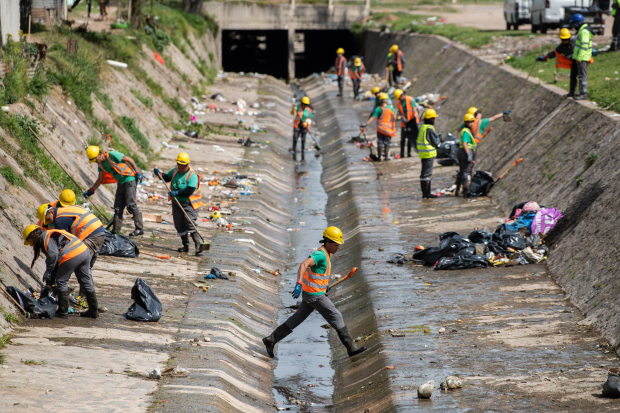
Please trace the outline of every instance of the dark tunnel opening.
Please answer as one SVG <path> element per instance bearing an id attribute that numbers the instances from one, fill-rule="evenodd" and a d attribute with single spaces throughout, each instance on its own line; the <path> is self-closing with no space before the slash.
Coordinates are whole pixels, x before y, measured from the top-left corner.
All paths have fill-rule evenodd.
<path id="1" fill-rule="evenodd" d="M 237 72 L 254 72 L 272 75 L 277 78 L 288 79 L 288 30 L 222 30 L 222 63 L 224 71 Z M 296 30 L 294 44 L 295 54 L 295 77 L 300 78 L 316 73 L 327 71 L 334 66 L 336 48 L 341 47 L 345 49 L 345 56 L 349 59 L 358 53 L 360 47 L 351 32 L 347 30 Z"/>

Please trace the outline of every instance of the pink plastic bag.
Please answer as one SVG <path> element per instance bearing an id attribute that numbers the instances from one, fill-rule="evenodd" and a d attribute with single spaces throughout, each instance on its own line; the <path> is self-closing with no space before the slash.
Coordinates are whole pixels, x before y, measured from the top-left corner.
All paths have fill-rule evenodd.
<path id="1" fill-rule="evenodd" d="M 542 209 L 537 212 L 533 221 L 531 230 L 532 234 L 536 234 L 540 233 L 546 235 L 550 230 L 554 228 L 557 223 L 563 216 L 560 211 L 554 208 L 548 208 L 546 209 Z"/>

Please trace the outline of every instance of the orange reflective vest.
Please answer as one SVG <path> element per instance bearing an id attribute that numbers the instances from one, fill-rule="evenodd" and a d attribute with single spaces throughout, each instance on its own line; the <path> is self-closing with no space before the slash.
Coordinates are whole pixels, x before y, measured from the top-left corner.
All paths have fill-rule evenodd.
<path id="1" fill-rule="evenodd" d="M 186 175 L 186 184 L 190 177 L 194 174 L 196 174 L 198 178 L 198 185 L 195 191 L 189 196 L 189 200 L 193 209 L 195 210 L 201 207 L 203 204 L 201 200 L 202 196 L 201 194 L 200 179 L 200 175 L 198 174 L 190 167 L 188 172 Z M 174 178 L 178 172 L 178 166 L 174 170 L 171 180 L 171 183 L 174 179 Z M 171 197 L 168 197 L 168 201 L 171 201 Z"/>
<path id="2" fill-rule="evenodd" d="M 44 224 L 42 220 L 38 220 L 36 225 L 40 227 L 40 228 L 44 230 L 48 230 L 50 227 Z M 55 208 L 59 205 L 59 201 L 57 200 L 52 202 L 51 201 L 50 205 Z"/>
<path id="3" fill-rule="evenodd" d="M 70 240 L 70 242 L 62 248 L 59 252 L 59 259 L 58 266 L 69 260 L 79 255 L 88 249 L 87 248 L 86 245 L 81 242 L 79 238 L 67 232 L 62 230 L 58 230 L 54 229 L 45 231 L 44 240 L 44 250 L 47 254 L 48 250 L 49 242 L 50 238 L 54 233 L 58 233 Z"/>
<path id="4" fill-rule="evenodd" d="M 555 64 L 556 69 L 569 69 L 569 71 L 572 67 L 572 59 L 570 59 L 564 56 L 556 51 L 554 51 L 556 56 L 556 66 Z M 589 62 L 591 64 L 595 61 L 591 58 Z"/>
<path id="5" fill-rule="evenodd" d="M 82 207 L 78 206 L 68 206 L 57 209 L 56 218 L 70 217 L 74 219 L 71 229 L 71 233 L 83 241 L 97 229 L 103 227 L 102 223 L 94 214 Z"/>
<path id="6" fill-rule="evenodd" d="M 136 172 L 127 164 L 123 162 L 121 163 L 116 163 L 112 160 L 107 152 L 105 152 L 105 161 L 107 161 L 114 171 L 120 175 L 127 176 L 135 176 Z M 104 170 L 104 179 L 105 183 L 113 183 L 117 182 L 113 175 L 107 172 L 103 167 L 101 162 L 97 161 L 102 170 Z"/>
<path id="7" fill-rule="evenodd" d="M 383 107 L 381 115 L 377 120 L 377 131 L 387 136 L 394 137 L 396 136 L 396 130 L 395 121 L 396 117 L 395 113 L 392 108 L 387 107 Z"/>
<path id="8" fill-rule="evenodd" d="M 300 105 L 294 119 L 293 124 L 295 129 L 299 129 L 303 115 L 304 110 L 308 110 L 308 119 L 313 110 L 309 107 L 302 109 L 301 105 Z M 310 130 L 310 127 L 308 125 L 307 130 Z"/>
<path id="9" fill-rule="evenodd" d="M 406 96 L 405 101 L 406 115 L 403 110 L 402 101 L 399 99 L 397 102 L 397 106 L 399 110 L 402 117 L 401 127 L 405 127 L 405 123 L 409 122 L 415 117 L 416 124 L 419 121 L 417 113 L 414 113 L 414 106 L 415 108 L 414 99 L 410 96 Z"/>
<path id="10" fill-rule="evenodd" d="M 356 68 L 354 67 L 352 67 L 350 73 L 350 78 L 353 80 L 357 79 L 361 80 L 363 75 L 365 72 L 365 67 L 363 63 L 362 63 L 359 68 L 359 70 L 357 73 L 354 69 Z"/>
<path id="11" fill-rule="evenodd" d="M 343 56 L 338 56 L 336 59 L 335 64 L 338 76 L 340 76 L 344 75 L 346 67 L 347 61 L 345 57 Z"/>
<path id="12" fill-rule="evenodd" d="M 308 268 L 302 279 L 302 291 L 309 293 L 325 293 L 329 284 L 329 281 L 331 273 L 331 260 L 330 255 L 324 247 L 323 245 L 318 249 L 324 251 L 326 256 L 327 266 L 326 270 L 324 274 L 319 274 L 315 273 Z"/>
<path id="13" fill-rule="evenodd" d="M 482 132 L 480 129 L 481 123 L 481 119 L 476 118 L 472 127 L 473 136 L 476 143 L 476 144 L 480 143 L 483 136 Z"/>
<path id="14" fill-rule="evenodd" d="M 395 61 L 395 68 L 400 72 L 402 72 L 403 68 L 403 60 L 402 62 L 403 52 L 400 50 L 398 50 L 395 56 L 393 56 L 392 60 L 394 63 L 394 57 L 396 58 Z"/>

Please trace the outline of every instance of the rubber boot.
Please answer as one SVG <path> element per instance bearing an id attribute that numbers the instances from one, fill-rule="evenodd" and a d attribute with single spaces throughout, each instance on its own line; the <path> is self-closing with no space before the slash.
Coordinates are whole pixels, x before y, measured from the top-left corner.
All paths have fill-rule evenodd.
<path id="1" fill-rule="evenodd" d="M 113 218 L 113 228 L 112 232 L 115 234 L 120 234 L 122 227 L 122 216 L 117 215 L 115 214 Z"/>
<path id="2" fill-rule="evenodd" d="M 86 291 L 86 297 L 88 305 L 88 310 L 80 313 L 80 317 L 89 317 L 94 319 L 98 318 L 99 314 L 98 309 L 98 303 L 95 291 L 91 293 Z"/>
<path id="3" fill-rule="evenodd" d="M 587 93 L 580 93 L 574 96 L 574 100 L 587 100 Z"/>
<path id="4" fill-rule="evenodd" d="M 57 296 L 58 308 L 56 312 L 55 316 L 62 319 L 68 319 L 69 299 L 69 291 L 58 291 Z"/>
<path id="5" fill-rule="evenodd" d="M 463 179 L 461 182 L 461 183 L 463 190 L 463 196 L 466 197 L 469 192 L 470 181 L 467 179 Z"/>
<path id="6" fill-rule="evenodd" d="M 183 247 L 179 248 L 178 247 L 178 252 L 189 252 L 189 238 L 187 234 L 186 235 L 182 235 L 181 238 Z"/>
<path id="7" fill-rule="evenodd" d="M 342 344 L 346 347 L 349 357 L 356 355 L 365 351 L 366 347 L 365 346 L 359 347 L 356 346 L 352 337 L 348 330 L 347 326 L 344 326 L 343 328 L 336 330 Z"/>
<path id="8" fill-rule="evenodd" d="M 381 162 L 382 154 L 381 156 L 382 150 L 382 146 L 377 146 L 378 150 L 377 151 L 377 161 L 380 162 Z"/>
<path id="9" fill-rule="evenodd" d="M 384 147 L 384 151 L 385 159 L 387 161 L 391 160 L 389 158 L 389 148 L 386 144 Z"/>
<path id="10" fill-rule="evenodd" d="M 193 232 L 192 234 L 192 238 L 194 242 L 195 246 L 195 256 L 201 256 L 202 252 L 200 251 L 201 239 L 198 233 L 197 232 Z"/>
<path id="11" fill-rule="evenodd" d="M 430 199 L 437 198 L 437 196 L 431 193 L 431 181 L 424 181 L 423 184 L 425 187 L 425 193 L 424 198 Z"/>
<path id="12" fill-rule="evenodd" d="M 285 323 L 276 328 L 271 335 L 264 338 L 262 340 L 266 348 L 267 353 L 271 358 L 275 358 L 274 351 L 275 345 L 280 341 L 292 333 L 293 329 L 292 331 Z"/>
<path id="13" fill-rule="evenodd" d="M 143 220 L 142 213 L 140 212 L 136 212 L 133 214 L 134 226 L 135 224 L 135 229 L 131 234 L 130 232 L 129 236 L 132 237 L 143 235 Z"/>
<path id="14" fill-rule="evenodd" d="M 459 196 L 459 194 L 461 187 L 461 180 L 459 179 L 457 179 L 456 184 L 456 188 L 454 192 L 454 196 L 457 197 Z M 462 193 L 465 194 L 465 193 L 466 192 Z"/>

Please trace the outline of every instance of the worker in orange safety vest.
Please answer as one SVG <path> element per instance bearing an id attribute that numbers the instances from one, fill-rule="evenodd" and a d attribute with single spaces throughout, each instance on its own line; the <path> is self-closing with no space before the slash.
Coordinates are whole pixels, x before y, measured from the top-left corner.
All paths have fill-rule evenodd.
<path id="1" fill-rule="evenodd" d="M 347 60 L 344 56 L 344 49 L 339 47 L 336 51 L 337 55 L 335 63 L 336 71 L 338 78 L 338 83 L 339 93 L 336 95 L 339 97 L 343 96 L 343 92 L 345 77 L 348 71 L 347 66 Z"/>
<path id="2" fill-rule="evenodd" d="M 370 118 L 368 119 L 366 124 L 359 125 L 361 130 L 362 130 L 376 118 L 376 123 L 377 133 L 378 161 L 381 161 L 381 154 L 382 146 L 384 149 L 384 155 L 386 161 L 390 160 L 389 153 L 389 148 L 391 144 L 391 139 L 396 136 L 396 124 L 395 126 L 396 114 L 394 108 L 388 104 L 389 96 L 385 93 L 379 93 L 379 99 L 380 105 L 375 110 Z"/>
<path id="3" fill-rule="evenodd" d="M 407 145 L 407 157 L 411 157 L 411 151 L 412 147 L 415 147 L 418 133 L 418 129 L 419 115 L 415 99 L 410 96 L 405 95 L 401 89 L 396 89 L 394 92 L 394 97 L 397 102 L 397 107 L 402 118 L 401 123 L 400 155 L 401 159 L 405 157 L 405 141 Z"/>

